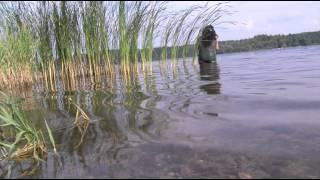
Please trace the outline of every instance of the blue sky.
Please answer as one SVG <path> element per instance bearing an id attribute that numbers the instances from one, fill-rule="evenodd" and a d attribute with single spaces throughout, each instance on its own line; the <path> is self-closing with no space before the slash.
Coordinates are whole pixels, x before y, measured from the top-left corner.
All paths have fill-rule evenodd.
<path id="1" fill-rule="evenodd" d="M 284 34 L 314 31 L 320 31 L 320 2 L 316 1 L 296 1 L 292 2 L 288 1 L 234 1 L 229 4 L 233 7 L 229 10 L 236 11 L 233 15 L 224 18 L 224 20 L 231 20 L 236 22 L 236 25 L 227 24 L 223 24 L 216 27 L 216 30 L 221 40 L 234 40 L 252 37 L 258 34 Z M 171 2 L 174 9 L 178 9 L 197 4 L 205 4 L 205 1 L 190 1 L 180 2 Z M 216 2 L 210 2 L 213 6 Z"/>

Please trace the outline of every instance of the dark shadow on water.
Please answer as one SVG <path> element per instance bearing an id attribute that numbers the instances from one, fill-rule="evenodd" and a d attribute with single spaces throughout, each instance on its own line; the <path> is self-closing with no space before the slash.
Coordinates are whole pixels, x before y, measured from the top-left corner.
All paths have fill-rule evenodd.
<path id="1" fill-rule="evenodd" d="M 209 94 L 220 94 L 220 90 L 221 86 L 219 82 L 220 76 L 220 70 L 217 63 L 215 62 L 209 63 L 201 62 L 203 63 L 199 63 L 200 69 L 200 79 L 204 81 L 210 81 L 210 84 L 201 85 L 200 88 Z"/>

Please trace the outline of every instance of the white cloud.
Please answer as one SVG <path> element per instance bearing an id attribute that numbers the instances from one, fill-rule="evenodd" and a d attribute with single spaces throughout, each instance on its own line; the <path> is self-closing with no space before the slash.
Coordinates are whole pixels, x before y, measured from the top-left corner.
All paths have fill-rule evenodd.
<path id="1" fill-rule="evenodd" d="M 312 22 L 310 23 L 316 27 L 320 28 L 320 19 L 314 19 L 311 21 Z"/>
<path id="2" fill-rule="evenodd" d="M 254 28 L 254 22 L 255 24 L 254 20 L 251 19 L 246 22 L 245 23 L 245 28 L 250 31 Z"/>

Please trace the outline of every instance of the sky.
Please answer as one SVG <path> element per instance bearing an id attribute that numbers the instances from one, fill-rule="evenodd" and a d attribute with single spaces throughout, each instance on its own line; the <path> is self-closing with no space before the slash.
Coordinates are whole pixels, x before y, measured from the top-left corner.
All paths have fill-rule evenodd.
<path id="1" fill-rule="evenodd" d="M 270 35 L 296 33 L 314 31 L 320 31 L 320 1 L 249 1 L 230 1 L 231 8 L 228 9 L 235 12 L 231 16 L 227 16 L 222 20 L 230 20 L 236 22 L 236 25 L 228 24 L 222 24 L 214 28 L 219 35 L 220 40 L 235 40 L 249 38 L 259 34 L 266 34 Z M 178 1 L 176 2 L 172 2 L 171 8 L 178 9 L 183 9 L 189 6 L 195 5 L 197 4 L 202 5 L 206 3 L 205 1 Z M 217 2 L 210 2 L 211 6 Z"/>

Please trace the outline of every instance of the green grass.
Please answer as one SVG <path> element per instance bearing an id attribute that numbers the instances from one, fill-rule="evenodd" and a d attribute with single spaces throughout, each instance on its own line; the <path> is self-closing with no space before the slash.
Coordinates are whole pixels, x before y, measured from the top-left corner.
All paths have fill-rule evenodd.
<path id="1" fill-rule="evenodd" d="M 46 131 L 36 129 L 30 120 L 26 118 L 22 110 L 21 104 L 23 100 L 13 98 L 9 96 L 2 92 L 0 92 L 1 96 L 0 107 L 0 119 L 2 131 L 3 131 L 2 136 L 0 143 L 3 153 L 3 157 L 8 160 L 17 160 L 34 159 L 37 161 L 43 161 L 43 156 L 48 152 L 49 143 L 45 140 L 49 138 L 49 142 L 50 142 L 54 152 L 56 153 L 56 149 L 55 144 L 51 130 L 46 121 L 45 122 L 46 127 Z"/>

